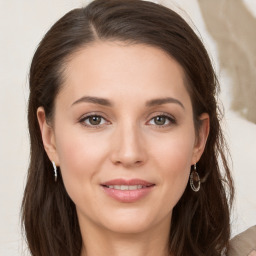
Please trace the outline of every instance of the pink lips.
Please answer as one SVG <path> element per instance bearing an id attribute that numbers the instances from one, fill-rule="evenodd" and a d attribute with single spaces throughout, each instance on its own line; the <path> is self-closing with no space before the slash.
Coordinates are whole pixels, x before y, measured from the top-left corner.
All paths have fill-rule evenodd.
<path id="1" fill-rule="evenodd" d="M 116 180 L 111 180 L 106 182 L 102 184 L 101 185 L 104 191 L 107 195 L 120 202 L 127 203 L 131 203 L 143 198 L 151 192 L 155 185 L 155 184 L 148 182 L 144 180 L 136 179 L 127 180 L 123 179 L 114 179 Z"/>

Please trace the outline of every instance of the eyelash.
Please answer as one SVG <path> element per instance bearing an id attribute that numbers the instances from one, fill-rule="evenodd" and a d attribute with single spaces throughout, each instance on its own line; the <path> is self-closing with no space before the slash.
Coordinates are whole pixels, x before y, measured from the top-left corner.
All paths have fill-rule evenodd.
<path id="1" fill-rule="evenodd" d="M 174 117 L 166 113 L 161 113 L 157 115 L 156 115 L 150 119 L 150 121 L 157 117 L 162 117 L 166 118 L 169 122 L 169 124 L 159 125 L 154 125 L 158 128 L 164 128 L 168 127 L 177 123 Z M 93 129 L 97 129 L 102 127 L 102 125 L 91 125 L 85 124 L 85 120 L 86 120 L 91 117 L 98 117 L 102 119 L 107 120 L 104 117 L 98 114 L 96 114 L 92 113 L 92 114 L 87 115 L 81 118 L 79 121 L 82 125 Z"/>

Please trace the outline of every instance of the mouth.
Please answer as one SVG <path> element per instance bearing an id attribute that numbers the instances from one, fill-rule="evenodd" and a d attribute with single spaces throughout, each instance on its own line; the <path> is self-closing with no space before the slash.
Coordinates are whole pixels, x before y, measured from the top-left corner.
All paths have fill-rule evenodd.
<path id="1" fill-rule="evenodd" d="M 136 179 L 129 180 L 119 179 L 115 179 L 117 180 L 112 180 L 104 183 L 102 184 L 101 185 L 105 193 L 112 198 L 120 202 L 125 203 L 131 203 L 140 200 L 151 193 L 156 184 L 142 180 Z"/>
<path id="2" fill-rule="evenodd" d="M 126 191 L 124 190 L 129 190 L 129 191 L 142 189 L 154 186 L 154 184 L 146 186 L 140 185 L 103 185 L 103 187 L 104 187 L 117 190 L 121 190 Z"/>

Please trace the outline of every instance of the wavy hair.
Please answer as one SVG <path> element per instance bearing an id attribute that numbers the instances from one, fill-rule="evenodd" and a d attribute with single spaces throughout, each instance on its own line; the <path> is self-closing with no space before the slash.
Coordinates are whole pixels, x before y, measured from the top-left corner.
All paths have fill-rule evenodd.
<path id="1" fill-rule="evenodd" d="M 37 110 L 41 105 L 45 110 L 47 121 L 53 119 L 54 113 L 55 100 L 64 80 L 65 67 L 68 61 L 76 51 L 98 40 L 103 41 L 121 41 L 130 44 L 144 44 L 160 48 L 175 59 L 183 68 L 186 78 L 186 86 L 192 101 L 194 120 L 196 130 L 200 127 L 199 116 L 203 113 L 208 113 L 210 117 L 210 132 L 203 155 L 197 165 L 197 169 L 203 182 L 200 191 L 196 193 L 191 190 L 188 184 L 183 195 L 173 210 L 169 244 L 170 252 L 177 256 L 206 256 L 221 255 L 227 251 L 230 234 L 230 208 L 232 204 L 234 188 L 227 159 L 228 153 L 220 125 L 222 115 L 216 102 L 219 89 L 218 82 L 208 54 L 200 39 L 185 21 L 177 13 L 166 7 L 148 1 L 134 0 L 95 0 L 85 7 L 72 10 L 55 23 L 46 34 L 40 43 L 35 53 L 31 64 L 29 82 L 30 90 L 28 110 L 28 121 L 30 137 L 30 162 L 26 186 L 22 204 L 22 220 L 29 249 L 33 256 L 79 256 L 81 252 L 82 240 L 75 207 L 67 193 L 61 178 L 55 184 L 52 172 L 52 166 L 44 149 L 37 117 Z"/>

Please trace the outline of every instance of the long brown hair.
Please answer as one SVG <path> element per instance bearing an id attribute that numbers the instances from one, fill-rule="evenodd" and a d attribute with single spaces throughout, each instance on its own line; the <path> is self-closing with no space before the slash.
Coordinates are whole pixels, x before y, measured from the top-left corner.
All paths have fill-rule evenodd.
<path id="1" fill-rule="evenodd" d="M 72 54 L 81 48 L 97 40 L 106 41 L 122 41 L 131 44 L 145 44 L 160 48 L 174 58 L 183 67 L 186 77 L 186 86 L 192 100 L 195 128 L 199 129 L 200 123 L 198 117 L 205 112 L 210 115 L 210 132 L 204 153 L 198 163 L 197 168 L 203 183 L 198 193 L 193 192 L 188 185 L 182 197 L 173 210 L 170 238 L 169 242 L 170 252 L 177 256 L 221 255 L 227 251 L 230 232 L 230 208 L 233 198 L 233 185 L 227 160 L 227 152 L 220 125 L 221 115 L 216 102 L 219 85 L 208 55 L 201 41 L 185 21 L 175 12 L 163 6 L 151 2 L 138 0 L 95 0 L 86 7 L 72 10 L 55 23 L 47 33 L 40 43 L 33 57 L 30 70 L 30 91 L 28 111 L 28 121 L 31 145 L 31 155 L 27 181 L 22 206 L 22 219 L 29 248 L 33 256 L 80 256 L 82 241 L 75 206 L 67 194 L 61 176 L 55 184 L 51 163 L 44 149 L 36 113 L 38 107 L 42 106 L 45 110 L 47 120 L 51 120 L 54 115 L 54 108 L 56 96 L 60 90 L 64 79 L 65 66 Z"/>

